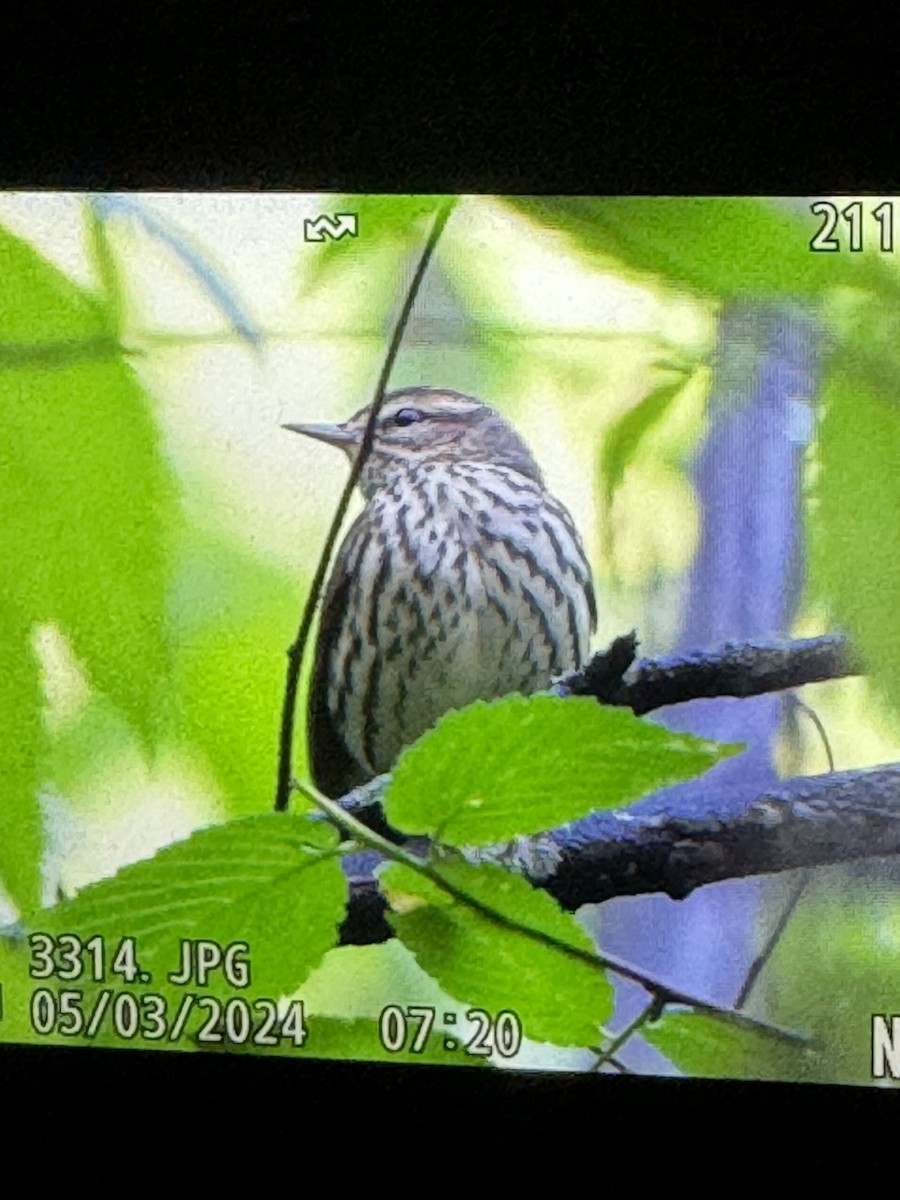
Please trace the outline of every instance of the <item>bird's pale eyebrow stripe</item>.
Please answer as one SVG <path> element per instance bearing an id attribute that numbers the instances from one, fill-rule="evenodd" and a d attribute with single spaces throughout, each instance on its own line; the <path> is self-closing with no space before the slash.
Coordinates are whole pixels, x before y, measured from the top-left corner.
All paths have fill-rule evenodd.
<path id="1" fill-rule="evenodd" d="M 478 408 L 456 409 L 449 411 L 444 410 L 438 411 L 431 411 L 425 408 L 419 408 L 419 412 L 424 417 L 438 421 L 447 421 L 456 419 L 461 416 L 471 415 L 484 410 Z"/>

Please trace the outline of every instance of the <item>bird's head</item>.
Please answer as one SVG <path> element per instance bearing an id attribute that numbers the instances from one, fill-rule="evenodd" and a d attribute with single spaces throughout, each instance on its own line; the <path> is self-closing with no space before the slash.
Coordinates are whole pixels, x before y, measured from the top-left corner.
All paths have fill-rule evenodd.
<path id="1" fill-rule="evenodd" d="M 363 468 L 359 484 L 368 498 L 392 480 L 429 462 L 484 462 L 513 469 L 538 483 L 542 482 L 540 471 L 525 442 L 499 413 L 472 397 L 444 389 L 417 387 L 393 392 L 386 397 L 378 415 L 371 452 Z M 368 405 L 341 424 L 289 424 L 284 427 L 339 447 L 353 460 L 362 443 L 370 412 Z"/>

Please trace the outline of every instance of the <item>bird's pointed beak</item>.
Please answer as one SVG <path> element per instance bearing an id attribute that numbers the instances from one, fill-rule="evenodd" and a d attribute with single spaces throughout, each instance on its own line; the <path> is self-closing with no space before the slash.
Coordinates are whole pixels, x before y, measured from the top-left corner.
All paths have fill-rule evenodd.
<path id="1" fill-rule="evenodd" d="M 338 424 L 301 424 L 286 424 L 281 427 L 287 430 L 305 435 L 349 451 L 357 444 L 357 433 Z"/>

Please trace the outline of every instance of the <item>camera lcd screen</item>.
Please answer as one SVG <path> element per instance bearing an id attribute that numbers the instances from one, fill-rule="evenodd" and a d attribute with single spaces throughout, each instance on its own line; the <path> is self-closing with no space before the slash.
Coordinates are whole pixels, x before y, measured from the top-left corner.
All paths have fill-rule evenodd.
<path id="1" fill-rule="evenodd" d="M 899 299 L 894 200 L 883 197 L 752 198 L 7 192 L 0 195 L 0 395 L 3 453 L 0 871 L 0 1042 L 426 1064 L 462 1069 L 881 1084 L 900 1077 L 900 647 L 895 608 L 900 586 L 900 357 L 892 314 Z"/>

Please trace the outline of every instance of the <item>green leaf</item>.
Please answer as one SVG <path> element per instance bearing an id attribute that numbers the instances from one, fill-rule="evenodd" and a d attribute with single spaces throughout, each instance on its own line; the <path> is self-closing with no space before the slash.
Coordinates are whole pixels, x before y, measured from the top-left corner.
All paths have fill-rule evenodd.
<path id="1" fill-rule="evenodd" d="M 496 867 L 475 867 L 463 862 L 441 862 L 439 876 L 481 905 L 501 915 L 501 925 L 479 910 L 459 902 L 412 868 L 392 864 L 379 876 L 393 911 L 387 915 L 398 937 L 410 948 L 422 968 L 448 993 L 491 1014 L 510 1009 L 518 1014 L 527 1037 L 566 1046 L 592 1046 L 600 1040 L 602 1024 L 612 1012 L 613 991 L 598 961 L 595 965 L 579 955 L 593 955 L 593 946 L 581 927 L 548 896 L 520 877 Z M 575 951 L 574 955 L 507 926 L 508 921 L 527 927 Z"/>
<path id="2" fill-rule="evenodd" d="M 446 715 L 400 757 L 385 796 L 385 811 L 390 824 L 411 834 L 425 834 L 452 846 L 476 846 L 540 832 L 585 816 L 592 811 L 622 806 L 663 787 L 699 775 L 739 749 L 668 731 L 634 716 L 629 710 L 600 705 L 590 697 L 561 698 L 510 696 L 492 703 L 479 702 Z"/>
<path id="3" fill-rule="evenodd" d="M 169 535 L 178 518 L 174 486 L 144 394 L 112 343 L 101 354 L 96 339 L 105 329 L 104 313 L 31 249 L 0 228 L 0 409 L 3 421 L 0 482 L 4 519 L 0 543 L 0 572 L 7 593 L 33 623 L 54 622 L 68 636 L 92 683 L 118 704 L 148 742 L 159 729 L 166 704 L 169 663 L 167 613 Z M 14 358 L 4 367 L 3 342 L 18 337 Z"/>
<path id="4" fill-rule="evenodd" d="M 31 643 L 29 623 L 23 613 L 4 599 L 0 604 L 0 760 L 3 764 L 3 790 L 0 799 L 0 883 L 21 911 L 31 909 L 39 903 L 41 858 L 43 846 L 37 791 L 40 781 L 40 765 L 46 752 L 46 738 L 42 714 L 42 697 L 38 665 Z"/>
<path id="5" fill-rule="evenodd" d="M 823 382 L 820 395 L 824 409 L 819 445 L 821 469 L 810 517 L 812 590 L 831 604 L 836 620 L 847 629 L 873 677 L 896 712 L 900 712 L 900 627 L 897 622 L 896 604 L 900 589 L 900 483 L 897 468 L 900 457 L 900 409 L 895 398 L 877 394 L 865 379 L 834 369 Z"/>
<path id="6" fill-rule="evenodd" d="M 164 848 L 152 858 L 124 868 L 112 878 L 87 887 L 73 900 L 34 915 L 31 926 L 51 933 L 74 932 L 87 939 L 100 933 L 109 947 L 125 936 L 135 937 L 138 963 L 156 989 L 170 971 L 177 971 L 182 939 L 210 939 L 224 948 L 235 941 L 248 943 L 254 995 L 276 997 L 294 992 L 336 941 L 346 902 L 346 883 L 335 849 L 338 834 L 329 826 L 291 815 L 271 813 L 201 830 L 187 839 Z"/>
<path id="7" fill-rule="evenodd" d="M 666 1055 L 676 1066 L 692 1077 L 744 1079 L 765 1078 L 796 1079 L 800 1077 L 803 1062 L 813 1053 L 806 1047 L 775 1041 L 763 1032 L 729 1024 L 703 1013 L 689 1011 L 668 1011 L 658 1022 L 644 1026 L 641 1032 L 646 1041 Z"/>
<path id="8" fill-rule="evenodd" d="M 305 983 L 300 994 L 310 1011 L 344 1020 L 361 1019 L 377 1020 L 387 1006 L 398 1004 L 429 1005 L 444 1014 L 462 1009 L 418 964 L 410 950 L 394 937 L 375 945 L 340 945 L 328 952 L 317 969 Z"/>
<path id="9" fill-rule="evenodd" d="M 108 326 L 104 307 L 40 255 L 25 241 L 0 226 L 0 349 L 7 343 L 48 344 L 79 341 L 106 334 Z"/>
<path id="10" fill-rule="evenodd" d="M 652 391 L 608 430 L 601 446 L 600 465 L 607 507 L 611 504 L 614 494 L 622 482 L 626 469 L 632 461 L 645 435 L 664 417 L 675 398 L 679 396 L 690 379 L 690 376 L 663 383 Z"/>
<path id="11" fill-rule="evenodd" d="M 651 273 L 677 289 L 686 288 L 713 298 L 815 296 L 827 288 L 844 285 L 885 288 L 897 295 L 897 286 L 888 269 L 868 255 L 815 253 L 809 245 L 820 224 L 819 218 L 792 210 L 784 200 L 755 198 L 677 197 L 520 197 L 506 201 L 539 223 L 564 232 L 580 252 L 615 260 L 634 271 Z"/>
<path id="12" fill-rule="evenodd" d="M 822 324 L 828 331 L 828 339 L 824 347 L 826 363 L 855 383 L 860 381 L 878 398 L 894 405 L 900 383 L 900 349 L 896 333 L 899 298 L 886 294 L 871 294 L 855 290 L 845 289 L 830 295 L 822 310 Z"/>
<path id="13" fill-rule="evenodd" d="M 328 211 L 336 213 L 355 213 L 358 219 L 358 237 L 307 244 L 303 260 L 305 269 L 304 284 L 307 291 L 329 285 L 339 271 L 349 263 L 357 266 L 361 261 L 392 250 L 401 255 L 422 239 L 422 220 L 435 211 L 446 197 L 439 195 L 393 195 L 363 194 L 336 198 Z"/>

